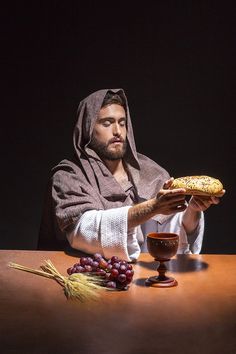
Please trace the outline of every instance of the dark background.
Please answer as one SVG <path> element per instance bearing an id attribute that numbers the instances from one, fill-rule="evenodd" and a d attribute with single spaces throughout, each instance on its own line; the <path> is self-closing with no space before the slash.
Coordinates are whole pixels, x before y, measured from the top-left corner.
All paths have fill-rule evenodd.
<path id="1" fill-rule="evenodd" d="M 200 1 L 146 1 L 139 5 L 135 2 L 89 1 L 47 1 L 17 2 L 1 6 L 1 70 L 2 97 L 1 152 L 1 202 L 0 247 L 8 249 L 36 249 L 44 191 L 50 168 L 72 152 L 72 133 L 79 101 L 94 91 L 103 88 L 123 88 L 128 97 L 138 150 L 154 159 L 175 177 L 196 174 L 206 174 L 221 179 L 227 191 L 220 205 L 212 207 L 205 213 L 206 225 L 203 253 L 236 253 L 234 213 L 235 155 L 235 108 L 236 50 L 235 39 L 236 31 L 234 2 Z"/>

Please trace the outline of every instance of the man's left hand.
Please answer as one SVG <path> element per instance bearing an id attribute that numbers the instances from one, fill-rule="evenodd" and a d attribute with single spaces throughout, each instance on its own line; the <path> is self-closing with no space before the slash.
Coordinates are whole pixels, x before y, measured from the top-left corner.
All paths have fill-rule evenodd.
<path id="1" fill-rule="evenodd" d="M 204 196 L 194 195 L 196 196 L 192 196 L 189 202 L 189 207 L 196 211 L 204 211 L 208 209 L 211 205 L 215 205 L 219 204 L 220 200 L 220 198 L 212 196 Z"/>

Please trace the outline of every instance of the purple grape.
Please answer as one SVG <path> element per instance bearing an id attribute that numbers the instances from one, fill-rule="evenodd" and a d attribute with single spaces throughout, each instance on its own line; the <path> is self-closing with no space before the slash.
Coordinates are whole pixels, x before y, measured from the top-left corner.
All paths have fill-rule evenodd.
<path id="1" fill-rule="evenodd" d="M 92 266 L 93 262 L 94 262 L 92 258 L 91 257 L 87 257 L 86 265 L 88 265 Z"/>
<path id="2" fill-rule="evenodd" d="M 124 274 L 119 274 L 118 278 L 117 278 L 120 283 L 122 283 L 126 282 L 126 275 Z"/>
<path id="3" fill-rule="evenodd" d="M 99 266 L 99 265 L 98 261 L 93 261 L 92 266 L 93 271 L 96 271 Z"/>
<path id="4" fill-rule="evenodd" d="M 115 279 L 118 277 L 119 273 L 120 272 L 116 269 L 112 269 L 111 272 L 112 277 Z"/>
<path id="5" fill-rule="evenodd" d="M 104 269 L 98 268 L 96 272 L 97 276 L 98 275 L 104 276 L 106 273 L 106 271 Z"/>
<path id="6" fill-rule="evenodd" d="M 128 279 L 132 279 L 134 273 L 133 270 L 126 270 L 125 274 L 127 278 Z"/>
<path id="7" fill-rule="evenodd" d="M 85 265 L 84 268 L 85 272 L 92 272 L 92 266 L 90 265 Z"/>
<path id="8" fill-rule="evenodd" d="M 122 264 L 121 263 L 119 270 L 120 273 L 125 273 L 127 268 L 126 269 L 126 265 Z"/>
<path id="9" fill-rule="evenodd" d="M 127 266 L 127 262 L 123 260 L 121 260 L 120 263 L 120 265 L 123 265 Z"/>
<path id="10" fill-rule="evenodd" d="M 120 266 L 120 263 L 116 262 L 113 264 L 113 269 L 115 269 L 119 270 Z"/>
<path id="11" fill-rule="evenodd" d="M 110 260 L 112 264 L 113 264 L 117 262 L 119 262 L 119 260 L 117 256 L 112 256 Z"/>
<path id="12" fill-rule="evenodd" d="M 106 283 L 106 287 L 109 288 L 115 289 L 117 286 L 115 282 L 114 281 L 110 281 Z"/>
<path id="13" fill-rule="evenodd" d="M 107 268 L 108 271 L 111 271 L 113 267 L 112 264 L 108 263 Z"/>
<path id="14" fill-rule="evenodd" d="M 103 256 L 99 253 L 95 253 L 93 257 L 95 259 L 93 260 L 99 261 L 102 257 Z"/>
<path id="15" fill-rule="evenodd" d="M 74 264 L 71 270 L 72 275 L 73 273 L 77 273 L 77 269 L 75 265 Z"/>
<path id="16" fill-rule="evenodd" d="M 80 265 L 83 266 L 87 264 L 87 257 L 81 257 L 80 260 Z"/>
<path id="17" fill-rule="evenodd" d="M 85 271 L 85 267 L 81 266 L 82 265 L 77 265 L 75 268 L 77 273 L 81 273 Z"/>
<path id="18" fill-rule="evenodd" d="M 71 275 L 72 274 L 73 266 L 71 268 L 70 266 L 67 270 L 68 275 Z"/>

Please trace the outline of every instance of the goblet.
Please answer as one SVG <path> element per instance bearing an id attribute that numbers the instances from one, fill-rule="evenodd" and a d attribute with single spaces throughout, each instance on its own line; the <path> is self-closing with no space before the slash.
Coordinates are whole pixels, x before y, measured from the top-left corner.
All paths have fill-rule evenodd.
<path id="1" fill-rule="evenodd" d="M 145 284 L 149 286 L 162 287 L 172 287 L 178 285 L 178 283 L 173 277 L 169 277 L 165 275 L 167 268 L 165 262 L 169 261 L 177 252 L 179 240 L 179 235 L 172 233 L 159 233 L 153 232 L 148 234 L 147 235 L 147 246 L 149 254 L 157 261 L 159 262 L 159 266 L 157 268 L 158 276 L 154 276 L 150 277 L 146 280 Z"/>

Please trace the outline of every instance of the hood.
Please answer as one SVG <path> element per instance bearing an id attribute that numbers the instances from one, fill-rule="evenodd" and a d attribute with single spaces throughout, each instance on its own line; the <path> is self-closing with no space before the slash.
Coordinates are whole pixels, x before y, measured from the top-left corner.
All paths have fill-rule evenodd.
<path id="1" fill-rule="evenodd" d="M 110 92 L 122 96 L 125 102 L 125 106 L 127 122 L 127 150 L 126 154 L 124 158 L 129 164 L 135 168 L 140 169 L 139 165 L 133 131 L 129 110 L 128 103 L 125 93 L 123 89 L 119 88 L 120 89 L 103 89 L 95 92 L 91 94 L 80 102 L 77 112 L 77 121 L 74 129 L 73 138 L 73 142 L 75 153 L 78 158 L 85 154 L 87 155 L 91 155 L 91 150 L 88 146 L 91 140 L 93 129 L 104 99 L 107 93 Z M 99 158 L 96 154 L 92 153 L 93 157 Z"/>

